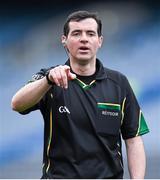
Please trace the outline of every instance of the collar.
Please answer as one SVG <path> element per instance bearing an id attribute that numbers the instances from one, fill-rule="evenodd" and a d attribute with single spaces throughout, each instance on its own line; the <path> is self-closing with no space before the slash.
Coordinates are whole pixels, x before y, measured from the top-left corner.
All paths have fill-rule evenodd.
<path id="1" fill-rule="evenodd" d="M 96 59 L 96 75 L 95 79 L 97 80 L 101 80 L 107 78 L 107 74 L 102 63 L 99 59 Z M 70 65 L 70 59 L 68 59 L 65 64 L 66 65 L 70 66 L 72 74 L 73 73 L 74 73 Z"/>

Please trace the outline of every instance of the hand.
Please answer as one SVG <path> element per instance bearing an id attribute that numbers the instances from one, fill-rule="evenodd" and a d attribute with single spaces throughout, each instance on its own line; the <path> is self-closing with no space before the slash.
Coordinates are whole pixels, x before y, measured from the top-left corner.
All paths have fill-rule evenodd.
<path id="1" fill-rule="evenodd" d="M 68 80 L 72 80 L 76 78 L 76 75 L 70 72 L 70 67 L 66 65 L 62 65 L 58 66 L 50 70 L 49 75 L 50 76 L 48 76 L 50 80 L 56 84 L 56 85 L 66 89 L 68 88 Z"/>

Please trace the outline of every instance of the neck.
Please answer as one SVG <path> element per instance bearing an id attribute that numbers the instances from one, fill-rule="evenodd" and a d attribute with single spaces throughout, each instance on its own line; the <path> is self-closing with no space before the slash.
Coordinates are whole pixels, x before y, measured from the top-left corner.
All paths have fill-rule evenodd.
<path id="1" fill-rule="evenodd" d="M 84 76 L 88 76 L 93 75 L 96 71 L 96 60 L 96 59 L 89 62 L 85 62 L 83 60 L 83 62 L 81 61 L 77 62 L 76 60 L 76 62 L 72 60 L 70 60 L 70 64 L 73 71 L 75 73 L 78 75 Z"/>

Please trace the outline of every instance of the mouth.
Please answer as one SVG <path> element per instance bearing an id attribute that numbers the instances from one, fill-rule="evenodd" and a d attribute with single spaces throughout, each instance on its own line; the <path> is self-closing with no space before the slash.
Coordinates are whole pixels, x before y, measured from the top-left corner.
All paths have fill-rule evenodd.
<path id="1" fill-rule="evenodd" d="M 90 49 L 89 48 L 85 46 L 81 46 L 79 49 L 79 51 L 83 53 L 87 53 Z"/>

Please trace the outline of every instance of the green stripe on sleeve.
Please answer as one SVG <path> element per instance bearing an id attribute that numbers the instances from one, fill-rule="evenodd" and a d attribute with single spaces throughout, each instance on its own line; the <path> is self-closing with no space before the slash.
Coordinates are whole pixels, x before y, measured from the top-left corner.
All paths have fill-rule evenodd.
<path id="1" fill-rule="evenodd" d="M 144 117 L 142 112 L 140 110 L 139 121 L 139 126 L 136 136 L 142 135 L 149 132 L 149 129 L 147 125 Z"/>

